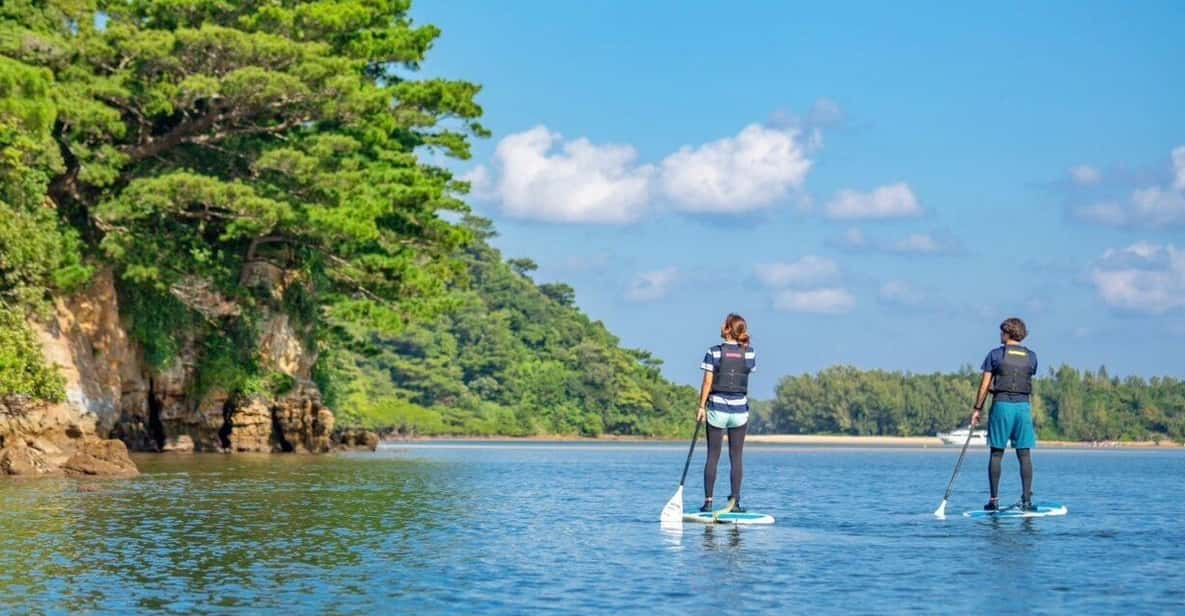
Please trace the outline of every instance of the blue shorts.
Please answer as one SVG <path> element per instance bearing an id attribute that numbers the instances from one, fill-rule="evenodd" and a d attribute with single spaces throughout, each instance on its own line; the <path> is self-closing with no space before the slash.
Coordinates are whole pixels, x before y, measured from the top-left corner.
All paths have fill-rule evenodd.
<path id="1" fill-rule="evenodd" d="M 990 448 L 999 449 L 1006 449 L 1011 441 L 1011 447 L 1018 449 L 1034 448 L 1036 444 L 1036 437 L 1032 419 L 1031 403 L 1027 402 L 992 402 L 988 424 L 988 440 Z"/>

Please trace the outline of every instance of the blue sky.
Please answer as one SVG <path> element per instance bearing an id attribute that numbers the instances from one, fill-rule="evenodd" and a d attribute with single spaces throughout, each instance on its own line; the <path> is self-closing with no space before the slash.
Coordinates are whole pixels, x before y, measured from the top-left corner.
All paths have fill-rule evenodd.
<path id="1" fill-rule="evenodd" d="M 755 394 L 769 397 L 778 377 L 838 364 L 927 372 L 980 363 L 1004 317 L 1020 316 L 1030 324 L 1030 342 L 1046 367 L 1063 363 L 1120 374 L 1185 375 L 1185 84 L 1185 4 L 1049 3 L 966 9 L 939 4 L 859 3 L 829 6 L 758 2 L 450 2 L 419 2 L 412 15 L 444 30 L 423 73 L 480 82 L 486 123 L 496 135 L 476 144 L 474 159 L 455 167 L 475 181 L 474 210 L 495 220 L 506 257 L 531 257 L 541 265 L 535 279 L 573 284 L 579 305 L 633 347 L 649 349 L 666 361 L 666 375 L 687 384 L 698 380 L 698 363 L 727 311 L 738 311 L 749 319 L 761 366 Z"/>

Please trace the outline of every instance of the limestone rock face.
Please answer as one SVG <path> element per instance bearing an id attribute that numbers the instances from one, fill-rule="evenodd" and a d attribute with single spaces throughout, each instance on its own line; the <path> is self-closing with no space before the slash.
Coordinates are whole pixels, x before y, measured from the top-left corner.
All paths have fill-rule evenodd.
<path id="1" fill-rule="evenodd" d="M 80 414 L 67 404 L 49 404 L 22 396 L 8 396 L 0 399 L 0 475 L 37 476 L 48 476 L 60 474 L 98 476 L 133 476 L 139 474 L 122 441 L 96 437 L 93 423 L 79 422 Z"/>
<path id="2" fill-rule="evenodd" d="M 229 446 L 232 451 L 245 452 L 278 452 L 323 453 L 331 450 L 331 435 L 334 423 L 333 413 L 322 404 L 319 392 L 310 384 L 299 385 L 291 394 L 273 400 L 260 396 L 252 396 L 235 405 L 229 416 Z"/>
<path id="3" fill-rule="evenodd" d="M 334 450 L 356 450 L 375 451 L 380 441 L 380 437 L 376 432 L 363 429 L 342 429 L 334 432 L 332 439 Z"/>
<path id="4" fill-rule="evenodd" d="M 263 397 L 252 397 L 238 404 L 230 416 L 229 449 L 234 452 L 269 452 L 280 449 L 278 441 L 273 439 L 273 423 L 271 409 Z"/>
<path id="5" fill-rule="evenodd" d="M 309 342 L 308 328 L 282 310 L 285 291 L 296 282 L 297 275 L 261 262 L 244 271 L 243 285 L 260 290 L 263 304 L 258 326 L 258 363 L 269 371 L 290 377 L 292 385 L 284 394 L 242 396 L 216 386 L 197 389 L 201 340 L 181 338 L 181 347 L 168 365 L 160 369 L 147 364 L 142 348 L 128 336 L 119 308 L 114 273 L 100 270 L 87 288 L 74 295 L 56 299 L 52 316 L 45 323 L 31 322 L 47 361 L 58 366 L 66 381 L 66 402 L 50 404 L 13 396 L 0 400 L 0 474 L 44 475 L 65 472 L 71 474 L 128 476 L 136 472 L 126 450 L 192 452 L 330 452 L 335 418 L 310 378 L 318 355 Z M 104 444 L 107 437 L 117 438 L 120 446 Z"/>
<path id="6" fill-rule="evenodd" d="M 83 441 L 73 455 L 62 465 L 62 469 L 70 476 L 111 476 L 128 477 L 138 475 L 138 470 L 130 458 L 125 444 L 120 440 L 91 438 Z"/>
<path id="7" fill-rule="evenodd" d="M 299 379 L 307 379 L 311 376 L 316 354 L 307 350 L 300 334 L 287 315 L 281 313 L 273 315 L 265 321 L 260 338 L 260 352 L 262 363 L 277 371 Z"/>
<path id="8" fill-rule="evenodd" d="M 168 439 L 161 450 L 166 452 L 185 453 L 192 453 L 195 448 L 193 439 L 187 435 L 182 435 L 177 437 Z"/>
<path id="9" fill-rule="evenodd" d="M 331 411 L 322 404 L 320 394 L 310 382 L 299 387 L 291 394 L 276 401 L 272 407 L 277 433 L 282 449 L 286 451 L 321 453 L 330 451 L 331 447 L 330 437 L 334 426 L 334 417 Z"/>
<path id="10" fill-rule="evenodd" d="M 106 434 L 118 419 L 122 394 L 127 379 L 134 388 L 134 374 L 126 373 L 126 368 L 134 362 L 126 333 L 121 323 L 112 273 L 108 269 L 98 272 L 87 289 L 72 296 L 57 298 L 52 317 L 47 323 L 30 322 L 30 326 L 38 337 L 47 362 L 57 364 L 66 381 L 66 405 L 72 408 L 80 420 L 94 425 L 96 430 Z"/>
<path id="11" fill-rule="evenodd" d="M 23 441 L 18 440 L 12 445 L 0 448 L 0 474 L 4 475 L 25 476 L 44 476 L 61 474 L 61 469 L 49 462 L 39 450 L 29 446 Z"/>

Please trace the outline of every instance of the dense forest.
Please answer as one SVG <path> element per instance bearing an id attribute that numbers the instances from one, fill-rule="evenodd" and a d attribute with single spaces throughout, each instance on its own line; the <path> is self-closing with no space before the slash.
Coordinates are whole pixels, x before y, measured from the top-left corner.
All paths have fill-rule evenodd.
<path id="1" fill-rule="evenodd" d="M 338 351 L 323 366 L 337 374 L 323 387 L 349 420 L 376 427 L 391 427 L 411 432 L 481 435 L 682 435 L 696 405 L 692 387 L 673 385 L 660 374 L 661 361 L 646 352 L 620 348 L 618 340 L 599 322 L 592 322 L 575 307 L 575 290 L 562 283 L 535 284 L 529 276 L 535 265 L 528 259 L 505 260 L 486 242 L 492 231 L 487 221 L 469 216 L 464 224 L 480 239 L 465 249 L 463 257 L 468 267 L 468 283 L 453 290 L 455 305 L 436 318 L 413 322 L 403 334 L 388 337 L 376 334 L 364 350 Z"/>
<path id="2" fill-rule="evenodd" d="M 847 366 L 836 366 L 811 375 L 785 377 L 777 385 L 775 400 L 759 403 L 753 429 L 764 433 L 821 433 L 863 435 L 928 435 L 966 425 L 981 374 L 967 366 L 957 373 L 916 374 L 875 370 L 863 371 Z M 1109 376 L 1104 367 L 1093 373 L 1062 366 L 1035 380 L 1033 401 L 1034 419 L 1040 438 L 1089 441 L 1106 440 L 1155 440 L 1167 437 L 1177 441 L 1185 441 L 1185 380 L 1157 377 L 1147 380 L 1135 376 L 1122 379 Z"/>

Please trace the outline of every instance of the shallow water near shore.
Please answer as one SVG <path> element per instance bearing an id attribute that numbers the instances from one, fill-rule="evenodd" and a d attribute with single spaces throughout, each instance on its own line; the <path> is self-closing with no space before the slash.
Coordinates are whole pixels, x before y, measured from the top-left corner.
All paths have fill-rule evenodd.
<path id="1" fill-rule="evenodd" d="M 919 612 L 1024 611 L 1160 612 L 1185 610 L 1185 451 L 1035 451 L 1037 500 L 1066 503 L 1071 513 L 1061 518 L 975 521 L 957 515 L 985 501 L 986 451 L 971 451 L 944 521 L 932 517 L 957 456 L 957 448 L 899 449 L 756 446 L 747 448 L 745 506 L 777 516 L 776 526 L 739 528 L 684 525 L 682 532 L 661 531 L 656 517 L 676 486 L 687 447 L 661 443 L 387 443 L 375 453 L 328 456 L 139 456 L 142 477 L 124 481 L 0 481 L 0 613 L 205 613 L 336 614 L 554 611 L 580 613 L 611 611 L 708 614 L 731 610 L 754 612 Z M 702 446 L 688 477 L 686 508 L 700 504 Z M 1015 458 L 1007 457 L 1003 490 L 1005 501 L 1018 494 Z M 727 460 L 722 461 L 717 494 L 728 495 Z"/>

